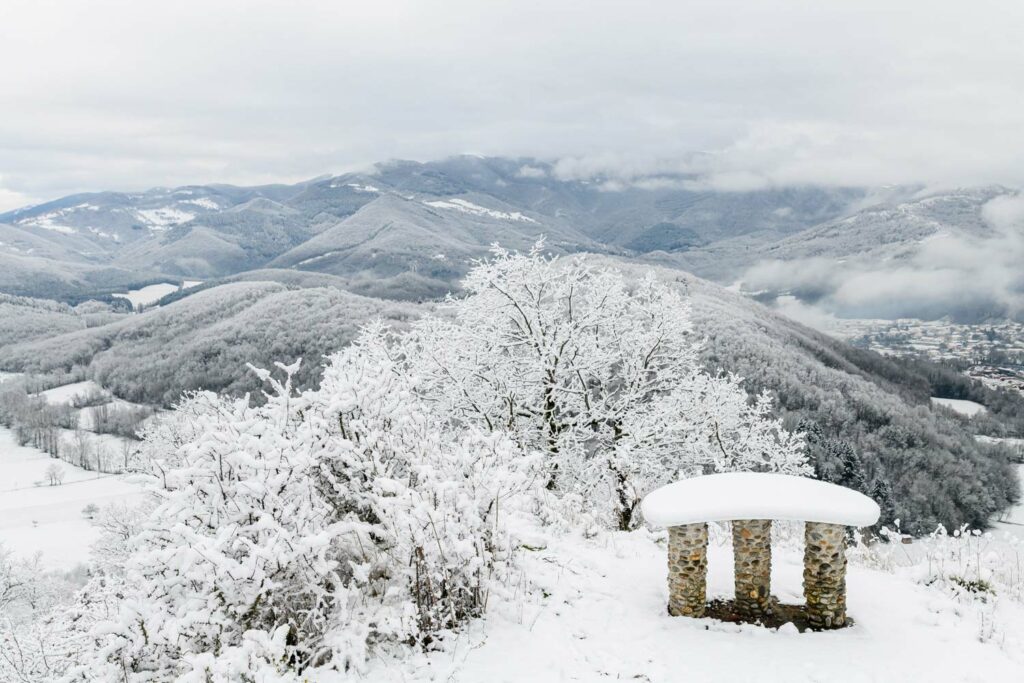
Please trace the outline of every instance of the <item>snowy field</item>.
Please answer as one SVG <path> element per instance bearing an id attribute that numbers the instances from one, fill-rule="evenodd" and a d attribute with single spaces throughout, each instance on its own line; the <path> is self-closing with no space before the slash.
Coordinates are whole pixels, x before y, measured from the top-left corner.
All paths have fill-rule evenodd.
<path id="1" fill-rule="evenodd" d="M 70 404 L 77 397 L 83 397 L 93 393 L 101 393 L 105 395 L 110 395 L 99 384 L 91 380 L 79 382 L 64 385 L 40 392 L 39 396 L 43 397 L 50 405 Z"/>
<path id="2" fill-rule="evenodd" d="M 958 413 L 970 417 L 986 411 L 985 406 L 975 402 L 966 400 L 931 397 L 932 404 L 949 408 Z"/>
<path id="3" fill-rule="evenodd" d="M 507 586 L 511 599 L 497 604 L 488 619 L 471 627 L 450 651 L 418 657 L 400 671 L 377 664 L 363 680 L 500 681 L 766 681 L 793 682 L 1024 681 L 1024 605 L 1004 598 L 996 604 L 957 600 L 943 592 L 917 584 L 919 578 L 851 565 L 848 580 L 848 606 L 856 625 L 839 631 L 801 634 L 788 625 L 776 630 L 667 616 L 665 535 L 641 532 L 610 534 L 594 542 L 577 537 L 557 539 L 557 546 L 527 554 L 525 572 L 548 596 L 516 600 L 517 586 Z M 802 553 L 791 543 L 773 550 L 773 591 L 783 602 L 802 603 Z M 732 553 L 729 543 L 709 547 L 708 593 L 712 597 L 732 597 Z"/>
<path id="4" fill-rule="evenodd" d="M 88 406 L 78 410 L 79 419 L 78 424 L 81 429 L 90 430 L 94 428 L 96 420 L 96 416 L 99 411 L 109 411 L 114 412 L 148 408 L 146 406 L 117 398 L 95 381 L 87 380 L 57 387 L 38 393 L 51 405 L 72 405 L 76 398 L 85 397 L 98 393 L 106 397 L 107 402 L 99 406 Z M 89 434 L 88 438 L 99 446 L 107 449 L 120 450 L 123 439 L 106 434 Z"/>
<path id="5" fill-rule="evenodd" d="M 117 293 L 113 294 L 114 297 L 126 299 L 132 304 L 133 308 L 140 306 L 148 306 L 154 304 L 166 295 L 201 284 L 202 281 L 196 280 L 185 280 L 181 289 L 177 284 L 171 283 L 159 283 L 123 293 Z"/>
<path id="6" fill-rule="evenodd" d="M 69 569 L 88 561 L 90 545 L 97 539 L 97 532 L 82 515 L 82 508 L 91 503 L 101 506 L 117 501 L 132 501 L 139 498 L 139 487 L 118 476 L 88 472 L 33 448 L 18 446 L 13 434 L 8 429 L 0 427 L 0 543 L 17 556 L 25 557 L 40 552 L 44 566 L 54 569 Z M 56 462 L 65 472 L 63 483 L 57 486 L 46 486 L 46 468 Z"/>

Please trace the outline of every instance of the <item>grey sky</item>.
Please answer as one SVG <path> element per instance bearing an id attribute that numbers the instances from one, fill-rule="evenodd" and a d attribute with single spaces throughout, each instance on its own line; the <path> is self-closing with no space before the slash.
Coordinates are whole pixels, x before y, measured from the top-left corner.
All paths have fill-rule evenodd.
<path id="1" fill-rule="evenodd" d="M 665 169 L 699 172 L 706 186 L 730 189 L 794 183 L 1024 184 L 1024 7 L 1021 1 L 746 0 L 596 2 L 460 0 L 439 2 L 257 1 L 3 1 L 0 15 L 0 210 L 77 191 L 207 182 L 253 183 L 296 180 L 394 158 L 428 159 L 462 152 L 563 158 L 559 171 L 568 176 L 601 172 L 630 178 Z"/>

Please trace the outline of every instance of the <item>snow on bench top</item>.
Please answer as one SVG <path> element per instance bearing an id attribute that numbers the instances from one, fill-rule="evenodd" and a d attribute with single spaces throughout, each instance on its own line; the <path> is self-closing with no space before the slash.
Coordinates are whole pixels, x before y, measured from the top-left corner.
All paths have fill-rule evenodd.
<path id="1" fill-rule="evenodd" d="M 664 527 L 703 522 L 755 519 L 809 521 L 860 527 L 873 525 L 880 516 L 880 508 L 873 500 L 854 490 L 818 480 L 797 476 L 766 473 L 737 472 L 701 476 L 669 484 L 648 494 L 641 503 L 644 517 L 651 526 Z"/>

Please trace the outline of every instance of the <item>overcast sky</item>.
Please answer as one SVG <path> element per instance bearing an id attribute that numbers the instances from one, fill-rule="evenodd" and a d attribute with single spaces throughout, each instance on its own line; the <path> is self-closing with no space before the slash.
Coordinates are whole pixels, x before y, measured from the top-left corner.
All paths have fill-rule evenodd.
<path id="1" fill-rule="evenodd" d="M 125 189 L 217 181 L 243 184 L 300 179 L 357 168 L 388 158 L 430 159 L 463 152 L 562 158 L 563 173 L 581 175 L 599 172 L 630 178 L 661 169 L 699 172 L 709 187 L 736 189 L 791 183 L 874 184 L 918 182 L 931 184 L 1024 183 L 1024 3 L 1019 0 L 893 0 L 596 2 L 460 0 L 409 2 L 336 0 L 276 2 L 210 0 L 61 2 L 2 0 L 0 18 L 0 211 L 82 190 Z"/>

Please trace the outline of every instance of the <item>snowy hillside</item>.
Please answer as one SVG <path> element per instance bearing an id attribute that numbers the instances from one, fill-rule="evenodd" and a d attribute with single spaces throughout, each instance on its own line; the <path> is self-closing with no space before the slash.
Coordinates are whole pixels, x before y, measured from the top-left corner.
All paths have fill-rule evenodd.
<path id="1" fill-rule="evenodd" d="M 48 569 L 70 570 L 89 561 L 90 546 L 99 538 L 99 531 L 92 526 L 82 511 L 88 505 L 103 506 L 115 503 L 135 504 L 140 501 L 140 488 L 122 476 L 86 471 L 69 463 L 57 460 L 34 448 L 18 445 L 11 430 L 0 426 L 0 547 L 20 558 L 28 558 L 40 552 L 42 565 Z M 54 466 L 59 467 L 62 476 L 59 484 L 49 485 L 48 470 Z"/>

